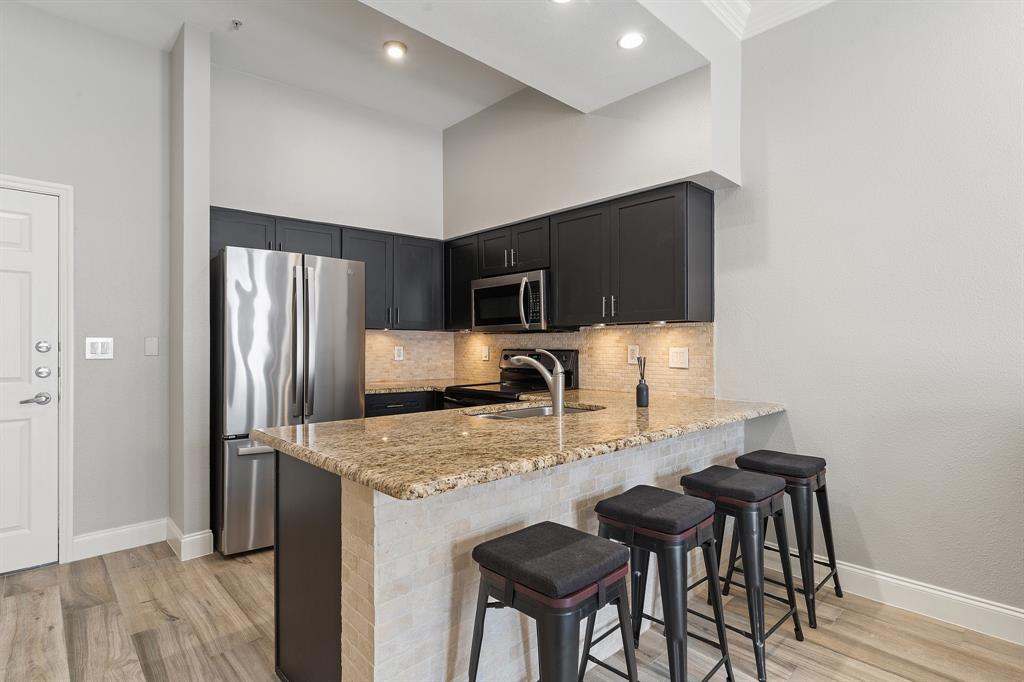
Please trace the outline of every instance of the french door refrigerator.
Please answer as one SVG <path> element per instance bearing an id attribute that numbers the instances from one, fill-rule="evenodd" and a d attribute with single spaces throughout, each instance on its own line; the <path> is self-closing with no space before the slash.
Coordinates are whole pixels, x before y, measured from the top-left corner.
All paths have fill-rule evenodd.
<path id="1" fill-rule="evenodd" d="M 364 400 L 365 295 L 363 262 L 282 252 L 226 247 L 211 262 L 211 338 L 212 522 L 216 548 L 224 555 L 271 546 L 274 542 L 274 450 L 249 440 L 251 429 L 295 425 L 363 417 Z"/>

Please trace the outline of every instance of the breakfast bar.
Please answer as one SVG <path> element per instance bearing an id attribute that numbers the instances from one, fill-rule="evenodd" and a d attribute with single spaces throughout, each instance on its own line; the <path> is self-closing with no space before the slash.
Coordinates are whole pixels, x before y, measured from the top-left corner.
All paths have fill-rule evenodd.
<path id="1" fill-rule="evenodd" d="M 481 542 L 546 519 L 595 533 L 594 502 L 642 483 L 678 490 L 680 475 L 714 464 L 727 464 L 744 452 L 744 421 L 784 411 L 782 405 L 653 394 L 649 408 L 636 408 L 631 393 L 575 389 L 566 393 L 566 407 L 580 409 L 561 417 L 505 418 L 499 413 L 524 407 L 521 403 L 255 430 L 252 439 L 277 450 L 275 607 L 277 670 L 287 680 L 448 680 L 466 677 L 479 573 L 469 554 Z M 535 634 L 528 619 L 507 609 L 490 615 L 480 664 L 488 679 L 536 679 Z M 610 656 L 622 642 L 610 637 L 594 655 Z M 549 404 L 546 394 L 523 397 L 536 407 Z"/>

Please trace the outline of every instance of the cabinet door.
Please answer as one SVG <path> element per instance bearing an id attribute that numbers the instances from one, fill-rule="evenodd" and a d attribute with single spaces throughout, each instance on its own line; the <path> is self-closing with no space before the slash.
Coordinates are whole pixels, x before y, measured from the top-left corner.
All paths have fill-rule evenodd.
<path id="1" fill-rule="evenodd" d="M 686 289 L 686 263 L 685 186 L 677 186 L 650 191 L 614 201 L 610 205 L 611 248 L 610 253 L 611 292 L 615 299 L 614 313 L 609 309 L 610 321 L 620 323 L 686 319 L 685 301 Z"/>
<path id="2" fill-rule="evenodd" d="M 394 236 L 390 235 L 350 228 L 342 228 L 342 257 L 346 259 L 365 262 L 366 329 L 383 329 L 393 326 L 392 316 L 393 296 L 393 254 Z"/>
<path id="3" fill-rule="evenodd" d="M 309 255 L 341 258 L 341 232 L 339 227 L 330 225 L 301 221 L 277 219 L 277 240 L 278 250 Z"/>
<path id="4" fill-rule="evenodd" d="M 472 321 L 471 281 L 477 278 L 477 251 L 478 239 L 476 234 L 451 241 L 445 244 L 446 254 L 446 329 L 470 329 Z"/>
<path id="5" fill-rule="evenodd" d="M 215 257 L 224 246 L 236 246 L 246 248 L 273 249 L 275 243 L 275 217 L 227 209 L 211 207 L 210 224 L 210 258 Z"/>
<path id="6" fill-rule="evenodd" d="M 691 321 L 714 321 L 714 195 L 712 191 L 691 182 L 686 184 L 686 267 L 687 277 L 686 300 L 686 320 Z"/>
<path id="7" fill-rule="evenodd" d="M 550 241 L 549 218 L 545 217 L 510 227 L 510 263 L 513 271 L 520 272 L 524 271 L 549 268 L 550 262 Z"/>
<path id="8" fill-rule="evenodd" d="M 552 243 L 553 325 L 560 327 L 579 326 L 609 321 L 609 268 L 608 257 L 609 235 L 608 204 L 601 204 L 556 215 L 551 218 Z"/>
<path id="9" fill-rule="evenodd" d="M 479 271 L 479 276 L 484 277 L 505 274 L 510 272 L 510 259 L 511 237 L 509 228 L 501 228 L 479 234 Z"/>
<path id="10" fill-rule="evenodd" d="M 443 242 L 399 235 L 395 237 L 394 258 L 394 312 L 396 329 L 434 330 L 443 329 Z"/>

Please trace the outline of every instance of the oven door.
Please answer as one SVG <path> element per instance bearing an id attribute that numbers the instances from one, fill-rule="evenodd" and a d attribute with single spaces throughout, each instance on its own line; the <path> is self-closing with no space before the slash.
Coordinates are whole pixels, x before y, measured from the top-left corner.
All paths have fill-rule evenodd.
<path id="1" fill-rule="evenodd" d="M 479 279 L 472 281 L 472 330 L 477 331 L 520 331 L 543 330 L 547 328 L 546 302 L 546 270 L 538 270 L 524 273 Z"/>

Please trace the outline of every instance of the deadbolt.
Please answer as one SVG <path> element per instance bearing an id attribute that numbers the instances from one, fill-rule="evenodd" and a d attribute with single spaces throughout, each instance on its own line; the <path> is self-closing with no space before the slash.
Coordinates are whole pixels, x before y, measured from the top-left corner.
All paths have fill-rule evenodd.
<path id="1" fill-rule="evenodd" d="M 52 348 L 50 343 L 46 341 L 42 340 L 35 343 L 35 348 L 38 352 L 43 353 L 49 352 Z"/>
<path id="2" fill-rule="evenodd" d="M 40 366 L 35 369 L 35 375 L 39 378 L 48 378 L 51 374 L 51 369 L 46 366 Z"/>

